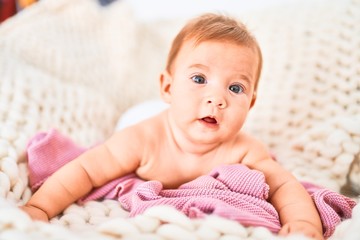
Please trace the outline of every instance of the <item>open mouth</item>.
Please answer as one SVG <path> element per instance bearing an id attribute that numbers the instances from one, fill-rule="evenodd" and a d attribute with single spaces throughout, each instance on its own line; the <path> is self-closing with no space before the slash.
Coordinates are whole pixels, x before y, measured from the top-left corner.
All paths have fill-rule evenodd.
<path id="1" fill-rule="evenodd" d="M 210 116 L 206 117 L 205 117 L 201 119 L 202 121 L 207 123 L 210 124 L 217 124 L 218 123 L 216 119 L 212 117 L 208 117 Z"/>

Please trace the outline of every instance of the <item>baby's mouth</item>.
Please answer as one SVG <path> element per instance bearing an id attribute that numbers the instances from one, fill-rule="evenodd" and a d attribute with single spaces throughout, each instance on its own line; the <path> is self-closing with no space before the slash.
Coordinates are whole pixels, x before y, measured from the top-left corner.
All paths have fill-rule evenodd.
<path id="1" fill-rule="evenodd" d="M 203 121 L 210 124 L 217 124 L 217 120 L 213 117 L 210 116 L 206 117 L 205 117 L 201 119 Z"/>

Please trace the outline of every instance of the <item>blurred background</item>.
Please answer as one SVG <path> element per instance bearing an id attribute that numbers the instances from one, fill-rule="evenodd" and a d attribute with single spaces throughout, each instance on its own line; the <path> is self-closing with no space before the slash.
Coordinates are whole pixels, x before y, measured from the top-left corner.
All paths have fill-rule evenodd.
<path id="1" fill-rule="evenodd" d="M 278 4 L 296 2 L 301 0 L 251 0 L 253 1 L 245 0 L 176 0 L 122 0 L 129 3 L 133 7 L 136 17 L 143 20 L 168 19 L 178 17 L 187 17 L 195 15 L 205 11 L 214 11 L 228 13 L 239 13 L 239 11 L 244 12 L 255 9 L 259 9 Z"/>
<path id="2" fill-rule="evenodd" d="M 14 15 L 23 9 L 27 7 L 36 2 L 36 0 L 0 0 L 0 23 L 7 19 L 8 18 Z"/>
<path id="3" fill-rule="evenodd" d="M 300 1 L 301 0 L 253 0 L 251 1 L 245 0 L 170 0 L 97 0 L 103 5 L 110 4 L 115 1 L 124 1 L 131 5 L 137 18 L 146 21 L 165 19 L 180 17 L 187 17 L 195 15 L 205 11 L 214 11 L 226 13 L 235 13 L 244 12 L 256 9 L 260 9 L 286 2 L 289 3 Z M 0 0 L 0 22 L 1 22 L 10 17 L 39 0 Z"/>

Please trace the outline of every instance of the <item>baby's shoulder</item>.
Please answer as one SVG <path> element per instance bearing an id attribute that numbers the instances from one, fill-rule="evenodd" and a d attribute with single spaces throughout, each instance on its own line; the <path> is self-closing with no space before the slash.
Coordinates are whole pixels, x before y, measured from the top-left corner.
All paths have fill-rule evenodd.
<path id="1" fill-rule="evenodd" d="M 150 138 L 150 139 L 163 137 L 163 136 L 165 132 L 164 115 L 163 114 L 159 114 L 147 119 L 134 126 L 136 129 L 137 127 L 137 132 L 143 136 L 143 137 Z"/>
<path id="2" fill-rule="evenodd" d="M 247 153 L 258 152 L 262 152 L 267 151 L 267 147 L 265 143 L 255 136 L 248 133 L 242 132 L 241 131 L 238 135 L 236 144 L 239 148 L 243 148 Z"/>
<path id="3" fill-rule="evenodd" d="M 259 139 L 252 135 L 248 133 L 244 132 L 239 132 L 236 138 L 236 144 L 239 144 L 240 146 L 247 147 L 251 147 L 251 148 L 255 147 L 255 148 L 264 146 L 264 145 Z"/>
<path id="4" fill-rule="evenodd" d="M 238 136 L 239 141 L 238 144 L 243 148 L 245 152 L 244 154 L 243 161 L 242 161 L 244 164 L 251 165 L 263 159 L 269 159 L 271 155 L 269 150 L 265 143 L 256 137 L 252 135 L 245 133 L 239 133 L 239 138 Z"/>

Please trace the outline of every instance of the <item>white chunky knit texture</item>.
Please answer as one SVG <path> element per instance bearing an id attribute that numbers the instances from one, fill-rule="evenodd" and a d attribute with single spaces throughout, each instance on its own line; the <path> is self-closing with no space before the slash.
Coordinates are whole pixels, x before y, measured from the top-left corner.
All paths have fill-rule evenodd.
<path id="1" fill-rule="evenodd" d="M 151 208 L 143 214 L 130 219 L 117 201 L 89 202 L 82 206 L 73 204 L 60 216 L 51 220 L 50 224 L 33 221 L 16 207 L 25 203 L 32 196 L 28 186 L 26 162 L 22 156 L 28 139 L 38 131 L 46 131 L 53 126 L 85 147 L 104 139 L 110 135 L 122 113 L 134 104 L 157 97 L 157 78 L 164 65 L 170 42 L 185 20 L 152 22 L 148 23 L 137 22 L 125 2 L 116 1 L 107 7 L 102 7 L 94 0 L 42 0 L 0 25 L 0 239 L 153 239 L 280 239 L 263 228 L 246 228 L 233 221 L 213 216 L 200 220 L 191 220 L 176 210 L 162 206 Z M 301 180 L 307 180 L 337 191 L 345 184 L 350 165 L 360 152 L 360 2 L 356 0 L 300 1 L 294 5 L 283 5 L 239 16 L 243 20 L 258 39 L 264 54 L 264 69 L 259 88 L 258 99 L 244 128 L 266 142 L 282 164 L 290 170 Z M 331 239 L 360 239 L 360 208 L 359 203 L 354 210 L 353 217 L 340 224 Z M 353 184 L 360 184 L 360 173 L 353 172 Z M 289 236 L 284 239 L 306 239 L 301 236 Z"/>

